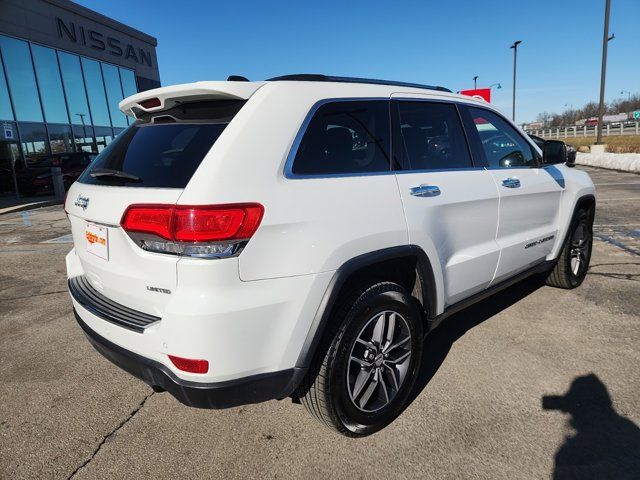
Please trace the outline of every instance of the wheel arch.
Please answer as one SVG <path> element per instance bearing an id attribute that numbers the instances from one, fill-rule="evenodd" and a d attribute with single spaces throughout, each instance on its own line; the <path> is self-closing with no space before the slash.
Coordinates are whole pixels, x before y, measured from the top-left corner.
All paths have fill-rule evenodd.
<path id="1" fill-rule="evenodd" d="M 387 248 L 360 255 L 349 260 L 336 270 L 322 298 L 296 363 L 297 368 L 308 368 L 315 354 L 329 322 L 331 313 L 340 295 L 347 290 L 349 286 L 365 278 L 380 278 L 381 280 L 394 281 L 405 287 L 420 303 L 425 313 L 427 322 L 437 314 L 437 289 L 431 261 L 422 248 L 414 245 L 406 245 Z M 413 276 L 402 278 L 409 270 L 414 271 Z"/>
<path id="2" fill-rule="evenodd" d="M 559 257 L 576 214 L 580 209 L 584 209 L 589 212 L 591 224 L 593 223 L 596 207 L 596 200 L 594 194 L 590 193 L 577 197 L 570 210 L 569 209 L 570 214 L 567 216 L 563 226 L 562 236 L 556 244 L 552 253 L 547 259 L 556 261 Z"/>

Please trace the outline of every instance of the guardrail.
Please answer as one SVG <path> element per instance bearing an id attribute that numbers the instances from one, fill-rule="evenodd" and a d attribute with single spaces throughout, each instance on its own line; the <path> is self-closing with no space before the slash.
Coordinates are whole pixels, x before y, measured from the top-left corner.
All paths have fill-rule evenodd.
<path id="1" fill-rule="evenodd" d="M 525 130 L 527 133 L 545 138 L 556 138 L 593 137 L 597 136 L 597 132 L 598 126 L 575 125 L 573 126 L 559 127 L 546 129 L 530 130 Z M 640 122 L 625 122 L 614 124 L 606 124 L 603 129 L 602 136 L 623 136 L 640 135 Z"/>

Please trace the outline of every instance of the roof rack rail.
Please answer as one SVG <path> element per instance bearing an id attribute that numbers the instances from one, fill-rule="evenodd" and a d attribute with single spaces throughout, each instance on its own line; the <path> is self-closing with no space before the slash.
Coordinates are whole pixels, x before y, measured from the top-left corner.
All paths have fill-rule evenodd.
<path id="1" fill-rule="evenodd" d="M 433 86 L 413 83 L 375 79 L 352 77 L 329 76 L 321 74 L 290 74 L 267 79 L 267 81 L 309 81 L 332 82 L 357 83 L 398 86 L 416 88 L 440 91 L 452 93 L 451 90 L 441 86 Z"/>

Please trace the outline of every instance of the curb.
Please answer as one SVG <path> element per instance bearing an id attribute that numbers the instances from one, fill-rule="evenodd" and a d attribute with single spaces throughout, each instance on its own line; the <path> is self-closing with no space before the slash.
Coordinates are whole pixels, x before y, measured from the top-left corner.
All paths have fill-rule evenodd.
<path id="1" fill-rule="evenodd" d="M 55 199 L 46 201 L 29 203 L 27 204 L 17 205 L 13 207 L 8 207 L 0 210 L 0 216 L 3 215 L 41 208 L 51 206 L 64 204 L 62 199 Z"/>

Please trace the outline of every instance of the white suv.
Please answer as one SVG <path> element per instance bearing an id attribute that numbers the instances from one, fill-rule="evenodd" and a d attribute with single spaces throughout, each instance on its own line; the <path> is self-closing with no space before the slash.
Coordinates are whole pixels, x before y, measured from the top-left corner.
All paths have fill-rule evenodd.
<path id="1" fill-rule="evenodd" d="M 448 315 L 531 274 L 544 273 L 551 285 L 572 289 L 583 281 L 590 259 L 595 202 L 593 185 L 587 173 L 566 167 L 563 142 L 546 141 L 543 151 L 489 104 L 438 87 L 317 75 L 293 75 L 262 82 L 202 82 L 149 90 L 123 100 L 120 106 L 133 123 L 98 156 L 69 191 L 65 207 L 71 223 L 75 247 L 66 258 L 69 286 L 77 321 L 99 353 L 159 391 L 168 391 L 187 406 L 221 408 L 289 397 L 301 401 L 315 418 L 347 436 L 369 435 L 391 422 L 405 406 L 421 363 L 423 337 Z"/>

